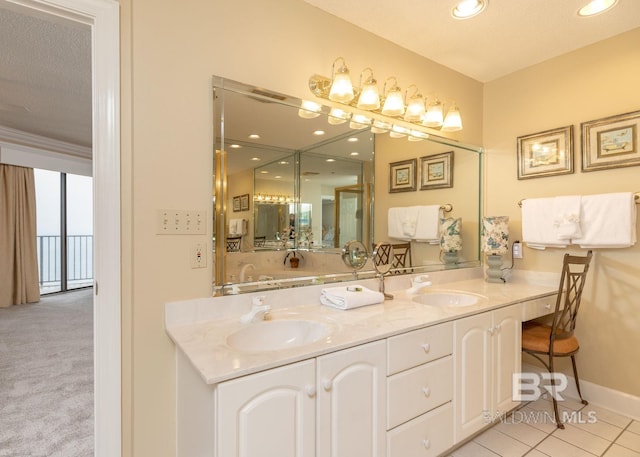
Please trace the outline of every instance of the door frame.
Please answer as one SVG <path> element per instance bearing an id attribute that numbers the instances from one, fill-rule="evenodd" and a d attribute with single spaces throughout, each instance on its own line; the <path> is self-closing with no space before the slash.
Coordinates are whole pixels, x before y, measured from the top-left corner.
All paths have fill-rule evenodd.
<path id="1" fill-rule="evenodd" d="M 120 134 L 120 36 L 119 4 L 116 0 L 5 0 L 9 3 L 28 8 L 41 14 L 63 18 L 91 27 L 92 71 L 92 106 L 94 201 L 94 416 L 95 457 L 118 457 L 122 455 L 121 296 Z"/>

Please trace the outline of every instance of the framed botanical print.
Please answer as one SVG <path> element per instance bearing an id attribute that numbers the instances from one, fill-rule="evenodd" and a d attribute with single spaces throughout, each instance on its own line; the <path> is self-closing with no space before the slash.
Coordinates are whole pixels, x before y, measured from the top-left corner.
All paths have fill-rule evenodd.
<path id="1" fill-rule="evenodd" d="M 607 169 L 640 165 L 640 151 L 638 141 L 638 132 L 640 128 L 640 111 L 638 111 L 581 123 L 582 140 L 582 171 L 586 172 Z"/>
<path id="2" fill-rule="evenodd" d="M 424 190 L 453 187 L 453 151 L 443 153 L 420 158 L 420 190 Z"/>
<path id="3" fill-rule="evenodd" d="M 416 189 L 416 179 L 417 171 L 416 167 L 417 163 L 416 159 L 403 160 L 405 161 L 394 162 L 389 164 L 390 175 L 389 182 L 389 192 L 392 193 L 396 192 L 415 191 Z"/>
<path id="4" fill-rule="evenodd" d="M 559 128 L 518 137 L 517 142 L 518 179 L 525 179 L 574 173 L 573 146 L 573 129 L 571 125 Z"/>

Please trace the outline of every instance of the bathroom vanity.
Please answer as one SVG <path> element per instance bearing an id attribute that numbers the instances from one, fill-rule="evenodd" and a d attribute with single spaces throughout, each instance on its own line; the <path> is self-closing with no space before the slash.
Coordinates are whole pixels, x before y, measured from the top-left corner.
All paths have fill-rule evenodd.
<path id="1" fill-rule="evenodd" d="M 521 370 L 521 321 L 548 314 L 556 300 L 557 282 L 554 276 L 545 281 L 516 278 L 505 284 L 488 284 L 482 279 L 480 268 L 431 274 L 433 285 L 412 296 L 405 293 L 410 284 L 408 276 L 389 279 L 386 289 L 395 295 L 384 303 L 346 311 L 336 310 L 319 304 L 320 286 L 265 292 L 265 303 L 272 303 L 271 321 L 242 324 L 239 318 L 251 308 L 251 294 L 171 303 L 166 305 L 166 330 L 177 346 L 177 456 L 182 457 L 205 457 L 258 456 L 299 457 L 341 455 L 392 457 L 438 456 L 490 424 L 491 420 L 516 407 L 511 390 L 512 374 Z M 267 335 L 262 341 L 253 337 L 271 323 L 289 321 L 293 330 L 304 322 L 313 322 L 317 340 L 283 349 Z M 471 303 L 464 304 L 429 302 L 429 295 L 472 297 Z M 233 335 L 250 335 L 237 339 L 247 345 L 239 349 Z M 376 282 L 360 281 L 362 285 L 374 289 Z"/>

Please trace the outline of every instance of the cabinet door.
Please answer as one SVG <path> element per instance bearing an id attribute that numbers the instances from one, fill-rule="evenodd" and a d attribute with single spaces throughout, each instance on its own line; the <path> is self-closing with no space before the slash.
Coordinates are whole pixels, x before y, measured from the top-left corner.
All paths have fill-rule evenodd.
<path id="1" fill-rule="evenodd" d="M 317 358 L 317 385 L 318 389 L 317 408 L 317 457 L 384 457 L 386 453 L 385 439 L 386 435 L 385 421 L 386 417 L 386 345 L 385 341 L 378 341 Z"/>
<path id="2" fill-rule="evenodd" d="M 307 457 L 315 454 L 315 360 L 310 360 L 221 383 L 216 390 L 217 412 L 217 457 L 263 457 L 267 456 L 290 457 Z"/>
<path id="3" fill-rule="evenodd" d="M 454 321 L 454 332 L 455 346 L 454 350 L 455 364 L 455 380 L 456 384 L 454 400 L 455 418 L 455 442 L 459 442 L 482 428 L 486 423 L 486 416 L 491 413 L 491 394 L 492 372 L 491 368 L 492 348 L 492 320 L 491 313 L 484 313 Z"/>
<path id="4" fill-rule="evenodd" d="M 493 402 L 494 406 L 493 417 L 504 414 L 518 405 L 513 399 L 512 386 L 513 374 L 521 371 L 521 316 L 519 304 L 494 311 L 494 398 Z"/>

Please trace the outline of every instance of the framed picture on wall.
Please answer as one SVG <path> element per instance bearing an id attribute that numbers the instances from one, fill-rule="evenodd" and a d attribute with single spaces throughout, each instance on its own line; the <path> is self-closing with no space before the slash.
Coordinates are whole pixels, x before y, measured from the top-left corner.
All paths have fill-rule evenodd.
<path id="1" fill-rule="evenodd" d="M 638 131 L 640 127 L 640 111 L 637 111 L 581 123 L 582 143 L 582 171 L 592 171 L 640 165 L 640 150 L 638 142 Z"/>
<path id="2" fill-rule="evenodd" d="M 237 212 L 241 211 L 240 198 L 240 196 L 235 196 L 234 198 L 233 196 L 232 203 L 233 211 L 236 212 Z"/>
<path id="3" fill-rule="evenodd" d="M 392 193 L 397 192 L 416 191 L 416 180 L 417 170 L 416 168 L 417 162 L 416 158 L 397 162 L 389 163 L 390 176 L 389 181 L 389 192 Z"/>
<path id="4" fill-rule="evenodd" d="M 248 211 L 249 209 L 249 194 L 245 194 L 240 196 L 240 210 L 243 211 Z"/>
<path id="5" fill-rule="evenodd" d="M 420 157 L 420 190 L 424 190 L 453 187 L 453 151 L 443 153 L 429 156 Z"/>
<path id="6" fill-rule="evenodd" d="M 517 149 L 518 179 L 526 179 L 574 173 L 573 146 L 573 129 L 571 125 L 538 133 L 517 137 Z"/>

